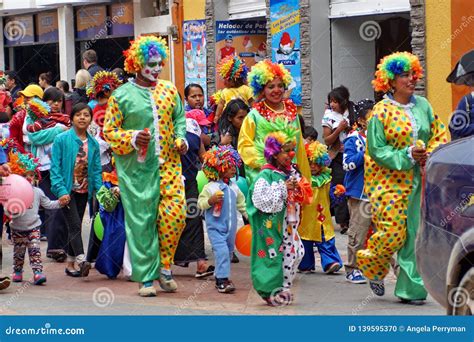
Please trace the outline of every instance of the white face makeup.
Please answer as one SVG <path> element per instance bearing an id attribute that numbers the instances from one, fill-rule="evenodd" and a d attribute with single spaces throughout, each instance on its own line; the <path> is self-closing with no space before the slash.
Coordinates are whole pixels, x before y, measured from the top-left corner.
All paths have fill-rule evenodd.
<path id="1" fill-rule="evenodd" d="M 140 71 L 142 76 L 146 79 L 152 82 L 156 82 L 160 73 L 162 69 L 162 60 L 161 56 L 155 56 L 151 58 L 150 58 L 148 62 L 142 70 Z"/>

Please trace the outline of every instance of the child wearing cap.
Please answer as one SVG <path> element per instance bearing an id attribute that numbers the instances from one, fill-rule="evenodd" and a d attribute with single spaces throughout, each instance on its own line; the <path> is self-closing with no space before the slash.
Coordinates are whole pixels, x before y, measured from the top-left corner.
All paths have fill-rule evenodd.
<path id="1" fill-rule="evenodd" d="M 217 107 L 214 119 L 214 123 L 218 123 L 223 111 L 231 100 L 240 99 L 244 101 L 247 106 L 251 107 L 253 102 L 253 91 L 247 84 L 246 86 L 248 69 L 243 60 L 236 56 L 228 56 L 220 62 L 217 68 L 219 74 L 224 80 L 225 88 L 221 91 L 220 100 Z"/>
<path id="2" fill-rule="evenodd" d="M 311 170 L 311 180 L 313 199 L 311 207 L 315 209 L 311 211 L 313 225 L 310 227 L 305 226 L 300 228 L 300 234 L 305 250 L 305 254 L 303 259 L 299 266 L 299 273 L 311 273 L 315 271 L 315 259 L 313 249 L 315 245 L 320 253 L 322 268 L 325 273 L 330 274 L 337 272 L 342 266 L 342 261 L 335 245 L 335 234 L 331 219 L 330 206 L 331 170 L 328 166 L 331 161 L 327 152 L 327 147 L 319 142 L 315 141 L 305 146 Z"/>
<path id="3" fill-rule="evenodd" d="M 7 216 L 11 216 L 10 226 L 12 233 L 12 240 L 14 245 L 13 252 L 13 269 L 12 282 L 23 282 L 23 267 L 26 249 L 28 249 L 29 258 L 31 267 L 34 273 L 33 282 L 36 285 L 40 285 L 46 282 L 46 277 L 43 273 L 43 269 L 40 246 L 40 232 L 41 220 L 38 212 L 40 207 L 48 209 L 59 209 L 61 206 L 59 201 L 51 201 L 40 188 L 34 186 L 40 180 L 40 175 L 38 159 L 34 159 L 33 155 L 10 151 L 9 156 L 9 165 L 12 173 L 25 177 L 33 186 L 34 199 L 30 208 L 27 208 L 23 214 L 11 214 L 7 212 Z"/>
<path id="4" fill-rule="evenodd" d="M 363 248 L 369 228 L 372 222 L 371 211 L 371 206 L 368 198 L 364 190 L 364 156 L 366 149 L 366 140 L 367 120 L 374 105 L 373 101 L 367 99 L 357 103 L 355 107 L 356 111 L 357 129 L 350 132 L 344 143 L 343 167 L 346 172 L 344 182 L 348 199 L 348 206 L 350 215 L 347 250 L 348 259 L 345 265 L 346 275 L 346 280 L 351 283 L 356 284 L 366 283 L 366 280 L 358 268 L 356 262 L 356 255 L 357 251 Z"/>
<path id="5" fill-rule="evenodd" d="M 245 197 L 235 182 L 231 180 L 236 174 L 241 163 L 241 159 L 236 150 L 229 146 L 214 146 L 203 155 L 203 170 L 209 181 L 204 187 L 198 198 L 198 205 L 200 209 L 205 210 L 205 218 L 208 234 L 213 250 L 215 257 L 215 270 L 216 288 L 221 293 L 230 293 L 235 291 L 235 287 L 233 283 L 230 279 L 230 265 L 235 243 L 235 239 L 237 227 L 237 210 L 245 217 L 247 217 L 245 206 Z"/>

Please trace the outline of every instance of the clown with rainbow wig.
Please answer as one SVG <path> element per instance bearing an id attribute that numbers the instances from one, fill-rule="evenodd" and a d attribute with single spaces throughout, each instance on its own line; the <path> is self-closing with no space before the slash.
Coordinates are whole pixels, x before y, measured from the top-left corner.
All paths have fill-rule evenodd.
<path id="1" fill-rule="evenodd" d="M 423 75 L 421 64 L 416 56 L 408 52 L 397 52 L 383 58 L 378 65 L 373 84 L 375 91 L 387 93 L 383 99 L 374 106 L 367 130 L 367 145 L 364 169 L 365 188 L 372 208 L 372 219 L 376 232 L 370 237 L 366 249 L 357 251 L 357 266 L 369 283 L 372 290 L 376 295 L 381 296 L 385 294 L 384 279 L 390 270 L 390 260 L 396 252 L 400 268 L 394 293 L 402 303 L 417 305 L 424 303 L 427 293 L 416 267 L 415 250 L 415 239 L 419 224 L 421 187 L 425 163 L 431 152 L 441 145 L 447 142 L 446 128 L 435 114 L 427 99 L 414 94 L 416 83 Z"/>
<path id="2" fill-rule="evenodd" d="M 312 200 L 311 207 L 315 209 L 309 211 L 311 226 L 302 226 L 299 231 L 305 251 L 305 255 L 299 266 L 300 273 L 311 273 L 315 271 L 315 260 L 313 247 L 317 247 L 320 255 L 321 263 L 324 273 L 331 274 L 337 272 L 342 266 L 342 261 L 335 244 L 335 235 L 331 217 L 330 206 L 331 170 L 328 166 L 331 162 L 326 145 L 316 141 L 305 146 L 311 171 Z"/>
<path id="3" fill-rule="evenodd" d="M 140 283 L 139 296 L 156 296 L 156 290 L 153 285 L 153 280 L 158 280 L 162 289 L 167 292 L 175 292 L 178 287 L 171 274 L 171 266 L 181 233 L 185 226 L 186 211 L 184 187 L 181 178 L 182 173 L 180 155 L 187 152 L 185 112 L 176 87 L 170 82 L 158 78 L 165 62 L 169 57 L 169 50 L 164 39 L 153 36 L 138 36 L 131 44 L 130 48 L 124 52 L 125 60 L 125 71 L 136 74 L 135 79 L 116 89 L 109 99 L 105 116 L 103 132 L 105 140 L 110 144 L 115 160 L 120 187 L 121 198 L 125 213 L 126 231 L 132 266 L 132 280 Z M 139 153 L 144 159 L 137 160 Z"/>
<path id="4" fill-rule="evenodd" d="M 237 210 L 245 217 L 247 217 L 245 206 L 245 197 L 234 180 L 230 179 L 236 175 L 241 164 L 241 158 L 235 149 L 228 145 L 219 146 L 215 146 L 203 154 L 203 171 L 210 182 L 205 185 L 198 198 L 198 205 L 200 209 L 204 210 L 207 232 L 215 257 L 215 269 L 214 273 L 216 281 L 216 287 L 219 293 L 230 293 L 235 291 L 235 287 L 230 278 L 231 271 L 230 266 L 235 244 L 236 233 L 237 229 Z"/>
<path id="5" fill-rule="evenodd" d="M 219 75 L 224 81 L 225 88 L 221 90 L 219 102 L 217 103 L 217 107 L 214 122 L 217 123 L 222 114 L 223 111 L 230 101 L 236 99 L 242 99 L 250 108 L 253 103 L 253 93 L 251 88 L 245 83 L 247 82 L 248 68 L 245 64 L 245 62 L 237 56 L 228 56 L 221 61 L 217 66 L 217 70 Z"/>
<path id="6" fill-rule="evenodd" d="M 296 128 L 288 124 L 287 119 L 278 118 L 273 122 L 264 121 L 260 125 L 261 133 L 265 138 L 257 142 L 255 156 L 262 166 L 249 190 L 247 209 L 252 232 L 251 267 L 251 276 L 254 288 L 257 292 L 268 305 L 274 306 L 290 304 L 293 297 L 290 290 L 297 271 L 298 266 L 304 255 L 304 248 L 299 235 L 298 230 L 301 220 L 301 211 L 302 205 L 311 202 L 312 193 L 311 186 L 306 178 L 302 176 L 297 167 L 293 162 L 298 137 L 300 133 Z"/>

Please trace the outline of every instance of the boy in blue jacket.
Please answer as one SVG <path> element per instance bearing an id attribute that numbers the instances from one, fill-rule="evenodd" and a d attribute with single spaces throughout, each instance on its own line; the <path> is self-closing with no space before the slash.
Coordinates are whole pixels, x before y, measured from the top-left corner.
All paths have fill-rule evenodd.
<path id="1" fill-rule="evenodd" d="M 366 280 L 356 266 L 356 254 L 359 249 L 362 249 L 371 223 L 371 207 L 368 199 L 364 191 L 364 157 L 366 146 L 366 138 L 367 120 L 374 105 L 373 101 L 366 99 L 356 104 L 355 108 L 358 128 L 350 133 L 344 142 L 343 167 L 346 172 L 344 182 L 350 215 L 350 219 L 348 233 L 348 244 L 347 249 L 348 259 L 345 265 L 346 275 L 346 280 L 355 284 L 361 284 L 366 282 Z"/>

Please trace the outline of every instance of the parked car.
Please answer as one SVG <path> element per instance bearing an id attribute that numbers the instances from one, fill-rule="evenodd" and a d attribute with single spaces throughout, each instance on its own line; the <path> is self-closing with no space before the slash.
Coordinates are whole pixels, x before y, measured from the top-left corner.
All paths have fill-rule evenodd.
<path id="1" fill-rule="evenodd" d="M 447 309 L 447 315 L 471 315 L 474 311 L 474 195 L 474 137 L 468 137 L 445 145 L 436 150 L 430 157 L 425 168 L 425 178 L 422 193 L 422 202 L 421 223 L 416 242 L 416 255 L 418 269 L 423 279 L 425 286 L 432 297 Z"/>

